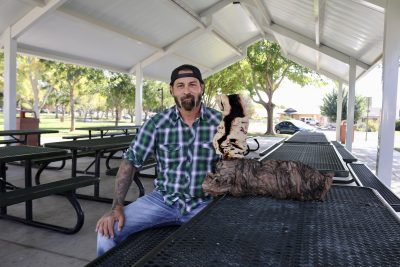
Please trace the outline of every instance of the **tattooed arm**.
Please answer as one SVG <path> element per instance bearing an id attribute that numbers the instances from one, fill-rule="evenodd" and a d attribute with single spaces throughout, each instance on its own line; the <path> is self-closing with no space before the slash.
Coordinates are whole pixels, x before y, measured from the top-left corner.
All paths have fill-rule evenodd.
<path id="1" fill-rule="evenodd" d="M 128 160 L 124 159 L 122 161 L 117 174 L 115 184 L 115 194 L 114 199 L 111 210 L 104 215 L 99 220 L 96 225 L 96 231 L 103 235 L 107 237 L 114 237 L 114 230 L 113 228 L 115 221 L 118 221 L 118 230 L 122 229 L 125 219 L 123 211 L 124 201 L 129 188 L 131 184 L 133 178 L 136 171 L 136 167 L 132 166 Z"/>

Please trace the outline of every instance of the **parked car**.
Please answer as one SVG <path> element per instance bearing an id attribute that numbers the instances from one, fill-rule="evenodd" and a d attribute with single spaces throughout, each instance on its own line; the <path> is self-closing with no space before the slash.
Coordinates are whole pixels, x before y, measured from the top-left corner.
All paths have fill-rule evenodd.
<path id="1" fill-rule="evenodd" d="M 275 132 L 279 134 L 280 133 L 284 133 L 293 134 L 299 131 L 308 131 L 310 132 L 315 131 L 315 128 L 301 121 L 297 120 L 285 120 L 287 121 L 283 121 L 275 125 Z"/>
<path id="2" fill-rule="evenodd" d="M 302 121 L 310 125 L 314 126 L 318 124 L 316 120 L 312 118 L 301 118 L 301 122 Z"/>

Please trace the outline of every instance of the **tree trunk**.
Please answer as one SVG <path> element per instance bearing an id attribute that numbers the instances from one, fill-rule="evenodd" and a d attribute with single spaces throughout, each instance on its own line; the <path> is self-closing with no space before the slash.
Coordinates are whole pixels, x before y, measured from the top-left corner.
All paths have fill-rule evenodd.
<path id="1" fill-rule="evenodd" d="M 74 101 L 74 89 L 72 85 L 70 85 L 70 106 L 71 118 L 70 127 L 70 131 L 74 131 L 75 129 L 75 118 Z"/>
<path id="2" fill-rule="evenodd" d="M 266 105 L 265 107 L 267 111 L 267 130 L 265 134 L 270 135 L 274 135 L 273 114 L 274 105 L 270 100 Z"/>
<path id="3" fill-rule="evenodd" d="M 115 110 L 115 126 L 118 126 L 119 116 L 119 110 L 117 107 Z"/>

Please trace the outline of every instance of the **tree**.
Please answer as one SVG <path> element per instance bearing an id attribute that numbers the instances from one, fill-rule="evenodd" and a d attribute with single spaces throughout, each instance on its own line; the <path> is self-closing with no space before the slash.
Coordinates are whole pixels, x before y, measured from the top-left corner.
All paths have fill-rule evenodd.
<path id="1" fill-rule="evenodd" d="M 18 72 L 19 80 L 23 79 L 29 81 L 29 86 L 32 93 L 32 102 L 33 109 L 39 119 L 40 114 L 40 110 L 46 105 L 48 97 L 53 92 L 54 88 L 50 86 L 46 86 L 46 84 L 42 82 L 43 73 L 45 69 L 42 62 L 38 58 L 30 56 L 22 56 L 18 58 Z M 20 80 L 19 84 L 24 84 L 24 82 Z"/>
<path id="2" fill-rule="evenodd" d="M 244 88 L 242 82 L 243 80 L 241 72 L 242 71 L 239 64 L 234 64 L 216 73 L 205 79 L 205 92 L 203 96 L 203 101 L 206 105 L 206 106 L 214 108 L 216 104 L 214 100 L 215 100 L 215 96 L 219 93 L 226 94 L 233 94 L 241 92 Z"/>
<path id="3" fill-rule="evenodd" d="M 106 92 L 108 105 L 114 108 L 116 117 L 115 125 L 117 126 L 119 121 L 120 116 L 120 112 L 123 108 L 127 106 L 127 99 L 129 99 L 129 95 L 134 94 L 135 88 L 131 76 L 124 74 L 116 73 L 112 73 L 109 79 L 109 85 Z"/>
<path id="4" fill-rule="evenodd" d="M 75 103 L 78 96 L 83 93 L 81 91 L 90 79 L 90 75 L 99 71 L 85 67 L 79 66 L 50 61 L 43 60 L 44 65 L 46 68 L 46 81 L 53 86 L 57 87 L 61 90 L 65 90 L 68 91 L 71 120 L 70 131 L 75 131 Z"/>
<path id="5" fill-rule="evenodd" d="M 323 99 L 323 103 L 320 108 L 321 114 L 327 117 L 331 122 L 335 122 L 337 117 L 337 105 L 338 91 L 335 89 L 325 95 Z M 355 96 L 355 102 L 354 121 L 358 121 L 363 113 L 365 109 L 365 98 L 361 96 Z M 342 113 L 341 117 L 343 121 L 347 119 L 347 107 L 348 91 L 343 92 Z"/>
<path id="6" fill-rule="evenodd" d="M 319 75 L 307 68 L 303 67 L 281 55 L 281 53 L 279 45 L 270 41 L 262 40 L 249 47 L 247 51 L 247 58 L 243 61 L 239 63 L 241 67 L 241 75 L 243 82 L 254 102 L 262 105 L 266 110 L 268 115 L 267 122 L 267 130 L 266 134 L 274 134 L 273 121 L 273 112 L 275 105 L 273 102 L 273 95 L 279 88 L 282 81 L 286 78 L 295 83 L 304 86 L 311 83 L 316 82 Z"/>

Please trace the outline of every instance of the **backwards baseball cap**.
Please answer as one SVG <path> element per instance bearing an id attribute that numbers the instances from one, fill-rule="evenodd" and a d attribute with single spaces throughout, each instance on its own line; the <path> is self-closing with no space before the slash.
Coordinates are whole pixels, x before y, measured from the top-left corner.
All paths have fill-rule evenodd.
<path id="1" fill-rule="evenodd" d="M 204 80 L 203 82 L 202 77 L 200 70 L 196 67 L 192 65 L 186 64 L 184 64 L 174 69 L 171 74 L 171 80 L 170 85 L 172 86 L 174 83 L 176 79 L 187 77 L 193 77 L 198 79 L 201 84 L 204 84 Z M 178 72 L 182 71 L 185 70 L 189 70 L 193 72 L 191 73 L 180 73 Z"/>

